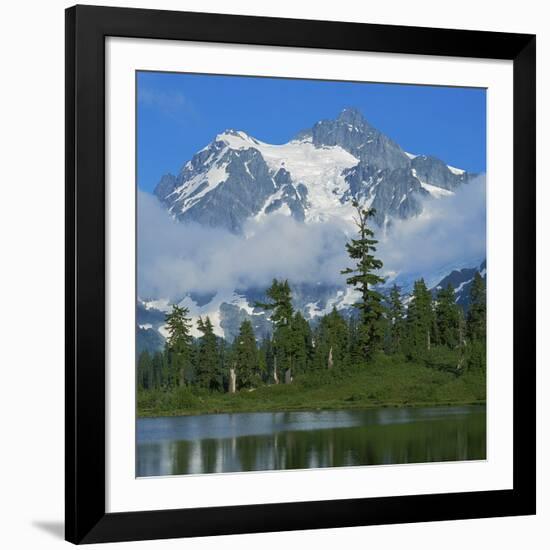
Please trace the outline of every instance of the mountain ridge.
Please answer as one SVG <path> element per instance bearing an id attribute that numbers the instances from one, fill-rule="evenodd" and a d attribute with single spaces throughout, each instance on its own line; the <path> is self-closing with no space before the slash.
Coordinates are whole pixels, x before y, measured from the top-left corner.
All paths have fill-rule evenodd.
<path id="1" fill-rule="evenodd" d="M 183 165 L 178 175 L 164 174 L 153 191 L 172 216 L 181 221 L 193 221 L 205 225 L 225 228 L 234 233 L 242 233 L 246 221 L 275 213 L 291 216 L 299 222 L 319 222 L 335 217 L 349 221 L 353 213 L 351 203 L 355 200 L 365 207 L 372 207 L 376 210 L 375 223 L 383 228 L 394 219 L 407 219 L 422 213 L 422 200 L 429 197 L 440 198 L 453 193 L 457 187 L 470 181 L 476 175 L 448 165 L 434 156 L 408 154 L 393 140 L 372 126 L 357 109 L 343 109 L 337 118 L 318 121 L 310 129 L 301 131 L 289 142 L 279 145 L 262 142 L 240 130 L 230 129 L 221 133 Z"/>

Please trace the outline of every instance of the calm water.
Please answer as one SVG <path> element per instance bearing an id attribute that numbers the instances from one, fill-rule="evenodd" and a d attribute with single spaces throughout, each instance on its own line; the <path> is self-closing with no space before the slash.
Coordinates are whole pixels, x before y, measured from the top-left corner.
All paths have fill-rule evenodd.
<path id="1" fill-rule="evenodd" d="M 486 414 L 484 406 L 462 406 L 457 407 L 409 408 L 386 408 L 363 410 L 224 414 L 138 419 L 137 430 L 138 455 L 137 460 L 137 476 L 144 476 L 291 469 L 486 459 Z"/>

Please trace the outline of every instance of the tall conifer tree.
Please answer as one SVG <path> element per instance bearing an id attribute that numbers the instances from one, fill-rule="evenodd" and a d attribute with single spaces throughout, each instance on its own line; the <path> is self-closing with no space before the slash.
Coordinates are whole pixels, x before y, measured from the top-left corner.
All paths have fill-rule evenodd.
<path id="1" fill-rule="evenodd" d="M 256 302 L 255 306 L 271 312 L 270 318 L 274 326 L 273 336 L 274 358 L 274 378 L 280 382 L 283 377 L 287 380 L 291 379 L 295 361 L 295 341 L 293 337 L 293 317 L 294 313 L 292 303 L 291 292 L 289 284 L 287 280 L 281 281 L 274 279 L 271 286 L 267 289 L 266 294 L 272 301 L 266 303 L 260 302 Z"/>
<path id="2" fill-rule="evenodd" d="M 213 330 L 213 325 L 207 315 L 204 320 L 199 317 L 197 324 L 198 329 L 201 333 L 196 360 L 195 375 L 197 385 L 212 390 L 221 390 L 223 382 L 219 364 L 219 358 L 217 342 L 217 338 Z"/>
<path id="3" fill-rule="evenodd" d="M 354 220 L 358 229 L 358 238 L 347 243 L 346 247 L 349 257 L 355 261 L 355 266 L 341 270 L 341 274 L 350 275 L 345 281 L 360 292 L 361 298 L 359 302 L 353 305 L 360 310 L 360 323 L 358 333 L 360 344 L 364 358 L 369 358 L 380 345 L 383 338 L 383 328 L 381 323 L 384 310 L 382 303 L 383 296 L 373 288 L 384 282 L 384 278 L 375 273 L 382 268 L 383 263 L 372 254 L 376 251 L 376 245 L 378 241 L 374 239 L 374 233 L 368 226 L 368 220 L 377 213 L 373 208 L 363 209 L 355 200 L 353 204 L 357 212 L 357 216 Z"/>
<path id="4" fill-rule="evenodd" d="M 302 373 L 307 371 L 311 362 L 313 349 L 312 342 L 312 332 L 309 324 L 299 311 L 294 314 L 292 325 L 293 351 L 295 367 L 295 373 Z"/>
<path id="5" fill-rule="evenodd" d="M 476 272 L 470 291 L 470 305 L 467 317 L 467 336 L 470 341 L 484 341 L 486 338 L 486 294 L 485 283 L 479 272 Z"/>
<path id="6" fill-rule="evenodd" d="M 341 368 L 345 366 L 349 363 L 349 340 L 348 325 L 344 319 L 334 307 L 330 314 L 323 316 L 316 331 L 315 344 L 315 364 L 316 368 L 324 369 Z"/>
<path id="7" fill-rule="evenodd" d="M 153 381 L 153 387 L 158 388 L 170 385 L 170 375 L 169 354 L 165 351 L 163 352 L 159 351 L 153 355 L 152 359 Z"/>
<path id="8" fill-rule="evenodd" d="M 138 382 L 138 387 L 141 389 L 151 389 L 152 385 L 153 376 L 152 375 L 152 364 L 151 357 L 148 351 L 145 350 L 140 353 L 138 360 L 137 378 Z"/>
<path id="9" fill-rule="evenodd" d="M 390 348 L 393 353 L 400 352 L 404 335 L 404 307 L 401 298 L 400 289 L 395 283 L 390 291 L 389 302 L 390 339 Z"/>
<path id="10" fill-rule="evenodd" d="M 446 288 L 442 288 L 438 292 L 436 301 L 435 314 L 437 330 L 437 343 L 452 349 L 461 345 L 461 314 L 460 309 L 455 302 L 455 293 L 453 287 L 449 284 Z"/>
<path id="11" fill-rule="evenodd" d="M 190 326 L 191 322 L 188 308 L 173 305 L 171 311 L 166 314 L 166 328 L 168 333 L 168 337 L 166 341 L 166 349 L 170 355 L 171 373 L 170 385 L 175 386 L 183 386 L 185 383 L 185 372 L 190 363 L 191 348 L 192 338 L 190 334 Z"/>
<path id="12" fill-rule="evenodd" d="M 430 351 L 433 341 L 434 327 L 435 325 L 431 294 L 427 288 L 423 279 L 415 281 L 414 285 L 413 294 L 409 303 L 407 313 L 407 342 L 408 354 L 414 358 L 422 357 L 426 351 Z"/>
<path id="13" fill-rule="evenodd" d="M 472 369 L 486 369 L 486 284 L 478 271 L 474 277 L 470 290 L 470 304 L 466 321 L 466 331 L 468 368 Z"/>
<path id="14" fill-rule="evenodd" d="M 240 327 L 239 333 L 233 344 L 234 351 L 233 356 L 233 360 L 236 368 L 237 384 L 237 388 L 246 388 L 254 386 L 258 384 L 260 380 L 259 371 L 259 357 L 253 327 L 249 320 L 244 320 Z"/>

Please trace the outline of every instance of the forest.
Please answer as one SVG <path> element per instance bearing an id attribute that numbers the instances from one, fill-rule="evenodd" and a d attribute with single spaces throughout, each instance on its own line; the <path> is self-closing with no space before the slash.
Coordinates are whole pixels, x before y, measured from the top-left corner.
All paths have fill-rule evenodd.
<path id="1" fill-rule="evenodd" d="M 197 319 L 198 339 L 191 335 L 192 321 L 186 308 L 174 305 L 166 317 L 167 340 L 163 350 L 153 354 L 143 350 L 137 360 L 137 395 L 139 416 L 153 416 L 244 411 L 283 410 L 468 403 L 485 402 L 486 336 L 486 301 L 485 282 L 478 272 L 473 279 L 467 312 L 456 303 L 453 286 L 430 292 L 422 278 L 416 281 L 411 295 L 403 296 L 400 288 L 394 285 L 386 296 L 378 289 L 386 281 L 378 274 L 384 263 L 375 256 L 377 240 L 367 221 L 375 214 L 374 209 L 364 209 L 355 203 L 357 235 L 345 245 L 351 266 L 341 269 L 347 284 L 355 289 L 359 298 L 350 315 L 344 316 L 335 309 L 311 323 L 293 307 L 291 285 L 288 280 L 275 279 L 267 290 L 265 301 L 254 304 L 268 314 L 273 328 L 271 336 L 259 338 L 249 320 L 242 322 L 237 338 L 231 343 L 215 335 L 211 320 L 207 317 Z"/>

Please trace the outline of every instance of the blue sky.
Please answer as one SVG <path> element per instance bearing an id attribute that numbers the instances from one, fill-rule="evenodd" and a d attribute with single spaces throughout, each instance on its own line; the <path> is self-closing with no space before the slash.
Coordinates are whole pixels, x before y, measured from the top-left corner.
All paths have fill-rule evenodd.
<path id="1" fill-rule="evenodd" d="M 162 175 L 168 172 L 176 174 L 184 163 L 222 131 L 228 128 L 241 129 L 264 142 L 285 143 L 299 131 L 308 128 L 321 119 L 334 118 L 346 107 L 357 107 L 369 122 L 412 153 L 434 155 L 451 165 L 475 172 L 486 172 L 486 94 L 484 89 L 339 82 L 285 79 L 139 72 L 137 76 L 137 123 L 138 185 L 142 190 L 151 192 Z"/>

